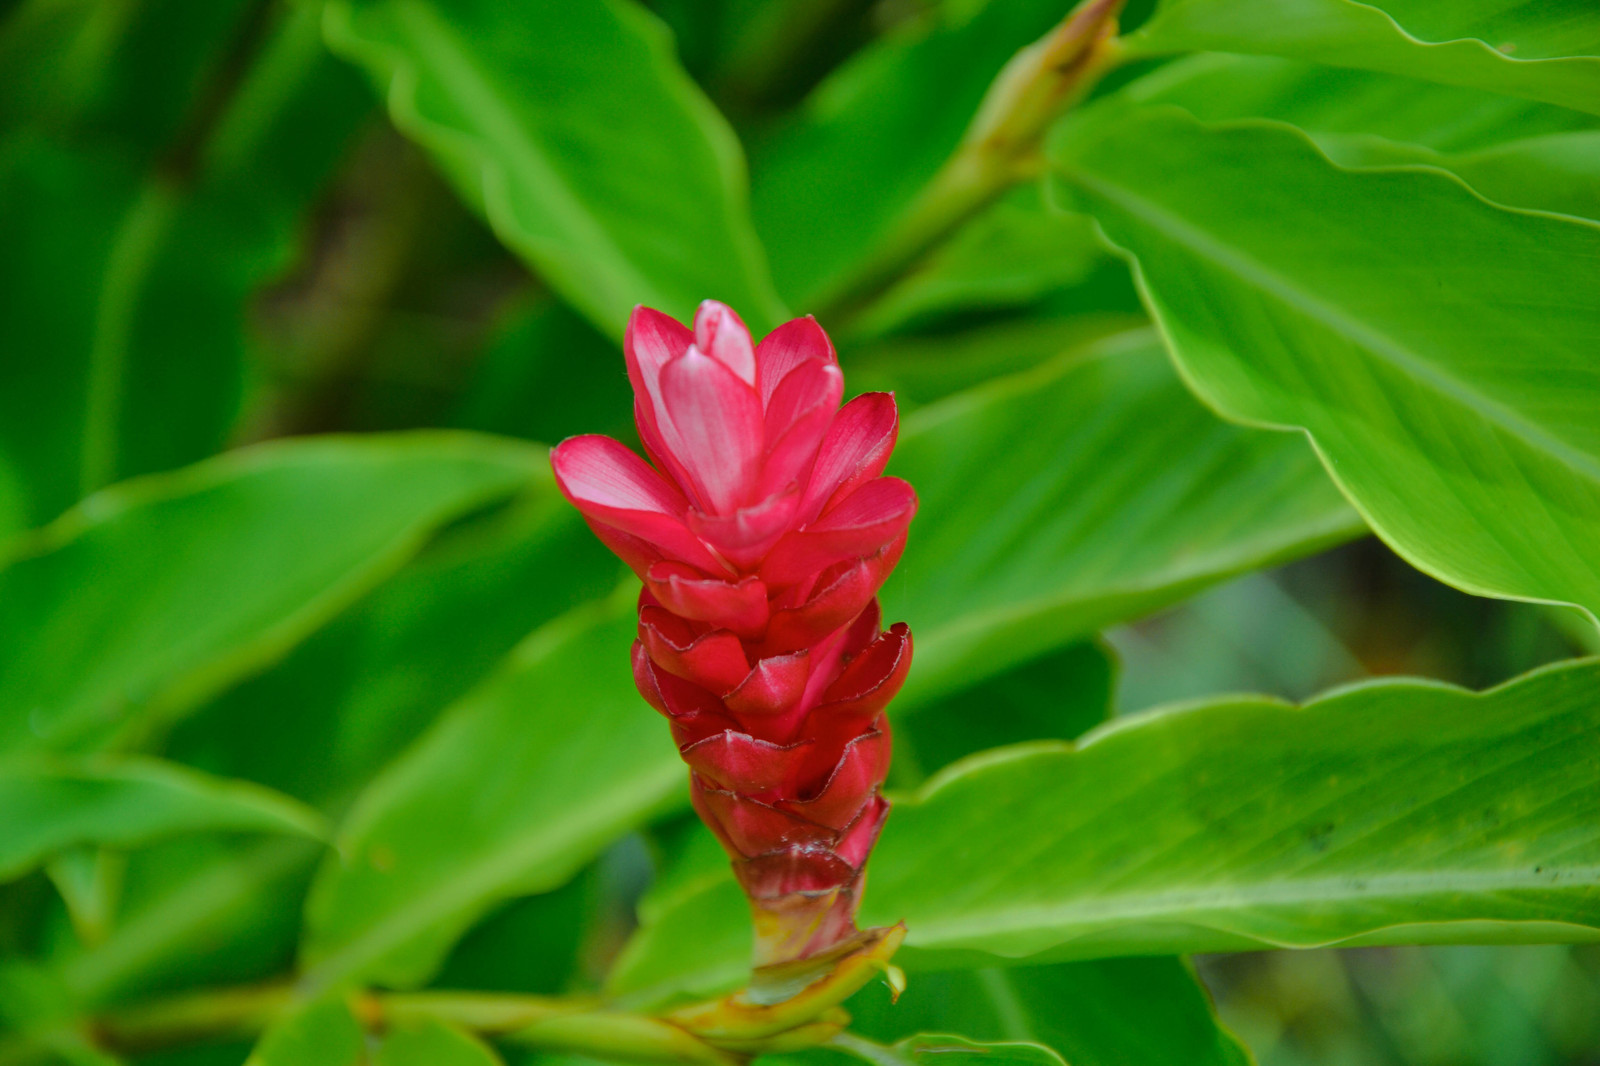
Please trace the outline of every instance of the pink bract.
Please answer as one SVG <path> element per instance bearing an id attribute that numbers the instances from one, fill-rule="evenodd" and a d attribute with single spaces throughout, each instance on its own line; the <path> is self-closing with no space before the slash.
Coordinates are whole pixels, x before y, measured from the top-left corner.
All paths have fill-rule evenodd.
<path id="1" fill-rule="evenodd" d="M 628 322 L 624 347 L 644 459 L 610 437 L 587 435 L 564 440 L 551 454 L 557 483 L 600 538 L 643 580 L 633 672 L 642 695 L 667 718 L 690 775 L 694 807 L 726 848 L 754 912 L 758 966 L 815 956 L 853 937 L 864 865 L 889 809 L 880 792 L 889 764 L 890 736 L 884 709 L 903 681 L 911 659 L 911 636 L 902 623 L 883 631 L 875 595 L 900 556 L 917 499 L 907 482 L 883 475 L 899 425 L 892 395 L 869 392 L 840 407 L 845 385 L 830 339 L 811 317 L 790 320 L 755 345 L 737 313 L 709 300 L 698 309 L 692 331 L 663 313 L 640 306 Z"/>

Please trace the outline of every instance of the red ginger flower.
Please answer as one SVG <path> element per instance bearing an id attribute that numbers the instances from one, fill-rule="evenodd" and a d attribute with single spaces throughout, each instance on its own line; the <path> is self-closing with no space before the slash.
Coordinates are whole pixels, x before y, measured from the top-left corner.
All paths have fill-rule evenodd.
<path id="1" fill-rule="evenodd" d="M 755 915 L 757 966 L 808 958 L 851 940 L 865 863 L 889 809 L 880 791 L 891 757 L 885 706 L 903 682 L 911 657 L 911 634 L 902 622 L 882 632 L 876 593 L 901 554 L 917 498 L 907 482 L 881 474 L 895 442 L 898 414 L 890 393 L 866 393 L 840 408 L 844 382 L 832 344 L 812 317 L 789 321 L 755 346 L 736 313 L 711 300 L 698 309 L 692 332 L 663 313 L 639 307 L 628 322 L 624 346 L 638 429 L 650 464 L 615 440 L 595 434 L 569 438 L 551 453 L 557 483 L 600 538 L 643 579 L 633 666 L 640 692 L 668 721 L 690 774 L 693 805 L 727 850 Z"/>

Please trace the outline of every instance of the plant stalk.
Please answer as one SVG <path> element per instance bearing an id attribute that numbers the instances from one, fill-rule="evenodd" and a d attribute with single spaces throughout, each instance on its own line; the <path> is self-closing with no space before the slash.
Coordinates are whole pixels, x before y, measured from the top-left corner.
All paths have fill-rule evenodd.
<path id="1" fill-rule="evenodd" d="M 781 1003 L 761 1004 L 742 993 L 656 1015 L 619 1011 L 592 997 L 553 997 L 491 992 L 351 992 L 346 1002 L 364 1030 L 373 1033 L 430 1021 L 442 1022 L 513 1045 L 643 1063 L 739 1066 L 754 1055 L 820 1046 L 839 1034 L 849 1019 L 838 1005 L 875 975 L 886 973 L 898 989 L 899 973 L 887 962 L 905 933 L 902 926 L 878 931 L 857 949 L 834 961 L 826 973 Z M 281 981 L 270 984 L 201 991 L 109 1010 L 90 1019 L 23 1034 L 20 1041 L 0 1042 L 0 1064 L 20 1066 L 47 1059 L 53 1046 L 63 1040 L 117 1054 L 136 1054 L 212 1040 L 255 1037 L 303 1004 L 311 990 L 303 983 Z"/>

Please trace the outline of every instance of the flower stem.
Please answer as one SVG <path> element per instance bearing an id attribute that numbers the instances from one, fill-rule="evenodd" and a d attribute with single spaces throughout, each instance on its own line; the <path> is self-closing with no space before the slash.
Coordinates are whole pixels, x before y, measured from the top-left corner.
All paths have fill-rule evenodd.
<path id="1" fill-rule="evenodd" d="M 288 982 L 265 985 L 208 990 L 111 1010 L 95 1018 L 90 1027 L 100 1044 L 122 1051 L 145 1051 L 220 1037 L 249 1036 L 259 1033 L 298 1002 L 294 988 Z"/>
<path id="2" fill-rule="evenodd" d="M 760 1053 L 791 1051 L 821 1045 L 838 1035 L 848 1018 L 837 1005 L 872 976 L 889 969 L 887 959 L 904 933 L 898 926 L 878 934 L 870 944 L 840 960 L 802 994 L 770 1007 L 746 1000 L 742 993 L 659 1016 L 615 1010 L 592 996 L 555 997 L 474 991 L 351 992 L 347 1003 L 364 1030 L 374 1032 L 430 1021 L 442 1022 L 511 1045 L 668 1066 L 737 1066 Z M 0 1042 L 0 1066 L 18 1066 L 49 1060 L 52 1048 L 62 1041 L 117 1054 L 137 1054 L 210 1040 L 255 1037 L 306 1002 L 309 986 L 287 980 L 269 984 L 200 991 L 109 1010 L 83 1022 L 71 1021 Z"/>
<path id="3" fill-rule="evenodd" d="M 923 257 L 1011 187 L 1040 173 L 1040 143 L 1052 121 L 1079 101 L 1120 58 L 1116 20 L 1124 0 L 1085 0 L 1047 36 L 1019 52 L 995 78 L 960 145 L 905 211 L 872 255 L 822 298 L 824 321 L 846 323 L 870 305 Z"/>

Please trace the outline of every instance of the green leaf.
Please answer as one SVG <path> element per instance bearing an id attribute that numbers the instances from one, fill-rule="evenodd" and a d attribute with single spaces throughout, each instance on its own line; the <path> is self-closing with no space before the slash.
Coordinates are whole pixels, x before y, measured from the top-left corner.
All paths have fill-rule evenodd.
<path id="1" fill-rule="evenodd" d="M 1176 380 L 1149 334 L 1140 331 L 1066 354 L 1041 368 L 981 386 L 922 409 L 907 419 L 890 471 L 915 485 L 921 502 L 903 560 L 882 594 L 886 618 L 909 621 L 917 641 L 916 663 L 895 706 L 899 713 L 1085 637 L 1105 625 L 1149 612 L 1229 575 L 1278 562 L 1350 538 L 1362 528 L 1301 442 L 1226 425 L 1193 400 Z"/>
<path id="2" fill-rule="evenodd" d="M 1204 399 L 1228 416 L 1258 425 L 1306 428 L 1330 471 L 1378 534 L 1415 566 L 1472 593 L 1600 608 L 1600 562 L 1588 546 L 1600 541 L 1600 394 L 1593 380 L 1593 354 L 1600 344 L 1600 287 L 1588 283 L 1600 254 L 1600 225 L 1491 206 L 1449 175 L 1425 170 L 1353 171 L 1339 168 L 1292 128 L 1261 121 L 1208 129 L 1176 110 L 1160 109 L 1069 127 L 1053 151 L 1061 182 L 1095 213 L 1108 235 L 1133 257 L 1146 298 L 1185 377 Z"/>
<path id="3" fill-rule="evenodd" d="M 1600 220 L 1600 131 L 1581 131 L 1511 141 L 1472 153 L 1448 155 L 1365 137 L 1316 137 L 1317 145 L 1336 162 L 1349 167 L 1385 167 L 1408 164 L 1434 166 L 1454 173 L 1485 198 L 1501 205 L 1565 214 L 1586 220 Z"/>
<path id="4" fill-rule="evenodd" d="M 619 0 L 580 0 L 558 4 L 508 5 L 487 0 L 335 0 L 327 9 L 327 38 L 331 48 L 365 67 L 386 93 L 394 123 L 432 154 L 462 196 L 484 215 L 503 241 L 605 331 L 619 336 L 631 307 L 641 302 L 686 319 L 700 300 L 714 296 L 736 307 L 755 331 L 764 332 L 786 317 L 769 281 L 747 210 L 744 165 L 732 131 L 677 64 L 664 29 L 637 5 Z"/>
<path id="5" fill-rule="evenodd" d="M 492 904 L 509 897 L 554 889 L 620 834 L 662 806 L 684 799 L 684 772 L 664 725 L 636 694 L 626 658 L 635 623 L 631 597 L 582 608 L 540 629 L 516 651 L 501 672 L 451 708 L 433 729 L 369 786 L 339 835 L 341 860 L 324 865 L 309 906 L 305 958 L 315 979 L 331 981 L 360 976 L 391 985 L 414 985 L 427 977 L 456 938 Z"/>
<path id="6" fill-rule="evenodd" d="M 0 839 L 0 879 L 14 878 L 52 855 L 75 846 L 89 844 L 131 849 L 169 835 L 211 830 L 289 833 L 321 838 L 326 830 L 316 813 L 285 796 L 246 782 L 220 780 L 175 764 L 153 759 L 131 757 L 115 760 L 10 759 L 0 763 L 0 823 L 10 827 Z"/>
<path id="7" fill-rule="evenodd" d="M 425 731 L 444 708 L 466 694 L 531 632 L 567 611 L 615 589 L 622 569 L 542 473 L 508 506 L 445 529 L 396 575 L 301 645 L 278 666 L 238 686 L 180 725 L 168 743 L 168 754 L 213 772 L 260 781 L 334 812 L 348 805 L 359 789 Z"/>
<path id="8" fill-rule="evenodd" d="M 920 973 L 913 975 L 898 1002 L 892 1002 L 882 986 L 870 986 L 851 1001 L 852 1030 L 880 1041 L 904 1040 L 908 1035 L 952 1029 L 982 1041 L 1029 1041 L 1050 1049 L 1073 1066 L 1184 1063 L 1193 1066 L 1247 1066 L 1252 1060 L 1236 1039 L 1219 1024 L 1206 993 L 1183 960 L 1166 957 L 1097 960 L 1041 966 Z"/>
<path id="9" fill-rule="evenodd" d="M 1203 55 L 1176 62 L 1132 83 L 1116 94 L 1119 100 L 1143 105 L 1176 104 L 1207 123 L 1257 116 L 1287 122 L 1309 132 L 1320 148 L 1339 164 L 1352 167 L 1422 164 L 1450 170 L 1487 198 L 1504 205 L 1600 219 L 1600 134 L 1595 117 L 1549 105 L 1388 75 L 1335 69 L 1261 57 Z"/>
<path id="10" fill-rule="evenodd" d="M 500 1057 L 484 1043 L 466 1032 L 435 1021 L 412 1028 L 398 1028 L 387 1033 L 373 1058 L 375 1066 L 497 1066 L 501 1061 Z"/>
<path id="11" fill-rule="evenodd" d="M 912 989 L 921 972 L 1021 960 L 1094 959 L 1127 955 L 1356 944 L 1584 941 L 1600 939 L 1600 795 L 1592 786 L 1596 728 L 1600 725 L 1600 659 L 1549 667 L 1481 695 L 1423 680 L 1385 681 L 1336 691 L 1301 707 L 1256 697 L 1229 697 L 1159 709 L 1111 721 L 1075 745 L 1039 741 L 968 758 L 936 777 L 915 795 L 898 797 L 871 862 L 862 925 L 907 922 L 909 937 L 895 961 L 913 972 Z M 748 963 L 743 900 L 733 877 L 702 853 L 697 869 L 641 914 L 644 923 L 609 980 L 611 991 L 648 1004 L 681 994 L 710 995 L 737 985 Z"/>
<path id="12" fill-rule="evenodd" d="M 33 355 L 0 365 L 0 465 L 12 469 L 11 506 L 0 500 L 0 534 L 53 519 L 81 496 L 113 480 L 194 462 L 222 448 L 234 426 L 245 389 L 248 302 L 260 285 L 284 270 L 297 247 L 303 214 L 371 103 L 361 82 L 321 50 L 315 9 L 300 6 L 275 26 L 231 93 L 216 98 L 216 114 L 193 115 L 182 132 L 175 127 L 191 100 L 165 98 L 178 89 L 199 93 L 210 50 L 225 45 L 241 4 L 173 3 L 136 11 L 125 45 L 93 67 L 82 91 L 106 101 L 84 116 L 60 103 L 0 142 L 0 349 Z M 33 94 L 48 98 L 68 77 L 65 62 Z"/>
<path id="13" fill-rule="evenodd" d="M 1367 135 L 1453 154 L 1474 152 L 1514 140 L 1597 128 L 1600 118 L 1570 109 L 1474 89 L 1436 84 L 1394 74 L 1337 68 L 1272 57 L 1204 53 L 1172 61 L 1130 82 L 1095 107 L 1105 107 L 1111 100 L 1150 106 L 1175 103 L 1208 124 L 1252 117 L 1277 119 L 1316 134 Z"/>
<path id="14" fill-rule="evenodd" d="M 1600 724 L 1600 660 L 1585 660 L 1547 668 L 1482 694 L 1419 681 L 1380 682 L 1337 691 L 1299 708 L 1259 698 L 1225 698 L 1118 719 L 1072 746 L 1026 744 L 964 761 L 897 806 L 872 862 L 872 886 L 861 915 L 868 924 L 904 918 L 911 931 L 903 954 L 922 965 L 970 964 L 975 958 L 1092 957 L 1131 953 L 1364 943 L 1561 941 L 1600 939 L 1600 793 L 1593 788 L 1594 737 Z"/>
<path id="15" fill-rule="evenodd" d="M 861 52 L 815 90 L 788 126 L 753 148 L 752 202 L 757 225 L 768 247 L 780 293 L 803 310 L 809 310 L 875 245 L 958 145 L 991 82 L 1008 60 L 1065 16 L 1069 5 L 1053 0 L 980 0 L 940 6 L 924 20 L 895 32 Z"/>
<path id="16" fill-rule="evenodd" d="M 542 448 L 462 434 L 419 433 L 410 435 L 311 439 L 259 446 L 177 472 L 128 483 L 97 495 L 44 531 L 15 546 L 0 581 L 0 747 L 67 745 L 168 720 L 243 675 L 273 660 L 401 565 L 440 524 L 549 475 Z"/>
<path id="17" fill-rule="evenodd" d="M 301 1009 L 269 1028 L 246 1061 L 245 1066 L 357 1066 L 364 1061 L 365 1039 L 361 1027 L 342 998 L 329 997 Z"/>
<path id="18" fill-rule="evenodd" d="M 331 813 L 344 810 L 365 783 L 419 735 L 445 707 L 473 687 L 530 631 L 578 604 L 614 589 L 621 569 L 545 477 L 531 482 L 511 506 L 456 523 L 381 587 L 301 645 L 284 662 L 239 686 L 179 725 L 166 747 L 170 755 L 215 773 L 250 778 L 313 802 Z M 128 889 L 116 929 L 104 944 L 69 960 L 73 983 L 90 999 L 160 983 L 243 979 L 268 970 L 292 952 L 301 925 L 300 900 L 318 854 L 307 847 L 287 852 L 265 840 L 242 846 L 214 840 L 208 849 L 168 847 L 132 856 Z"/>
<path id="19" fill-rule="evenodd" d="M 1179 51 L 1212 51 L 1292 57 L 1331 65 L 1381 71 L 1519 96 L 1600 114 L 1600 24 L 1586 0 L 1478 0 L 1467 4 L 1448 0 L 1383 0 L 1379 5 L 1346 0 L 1168 0 L 1149 23 L 1125 42 L 1133 56 Z"/>

